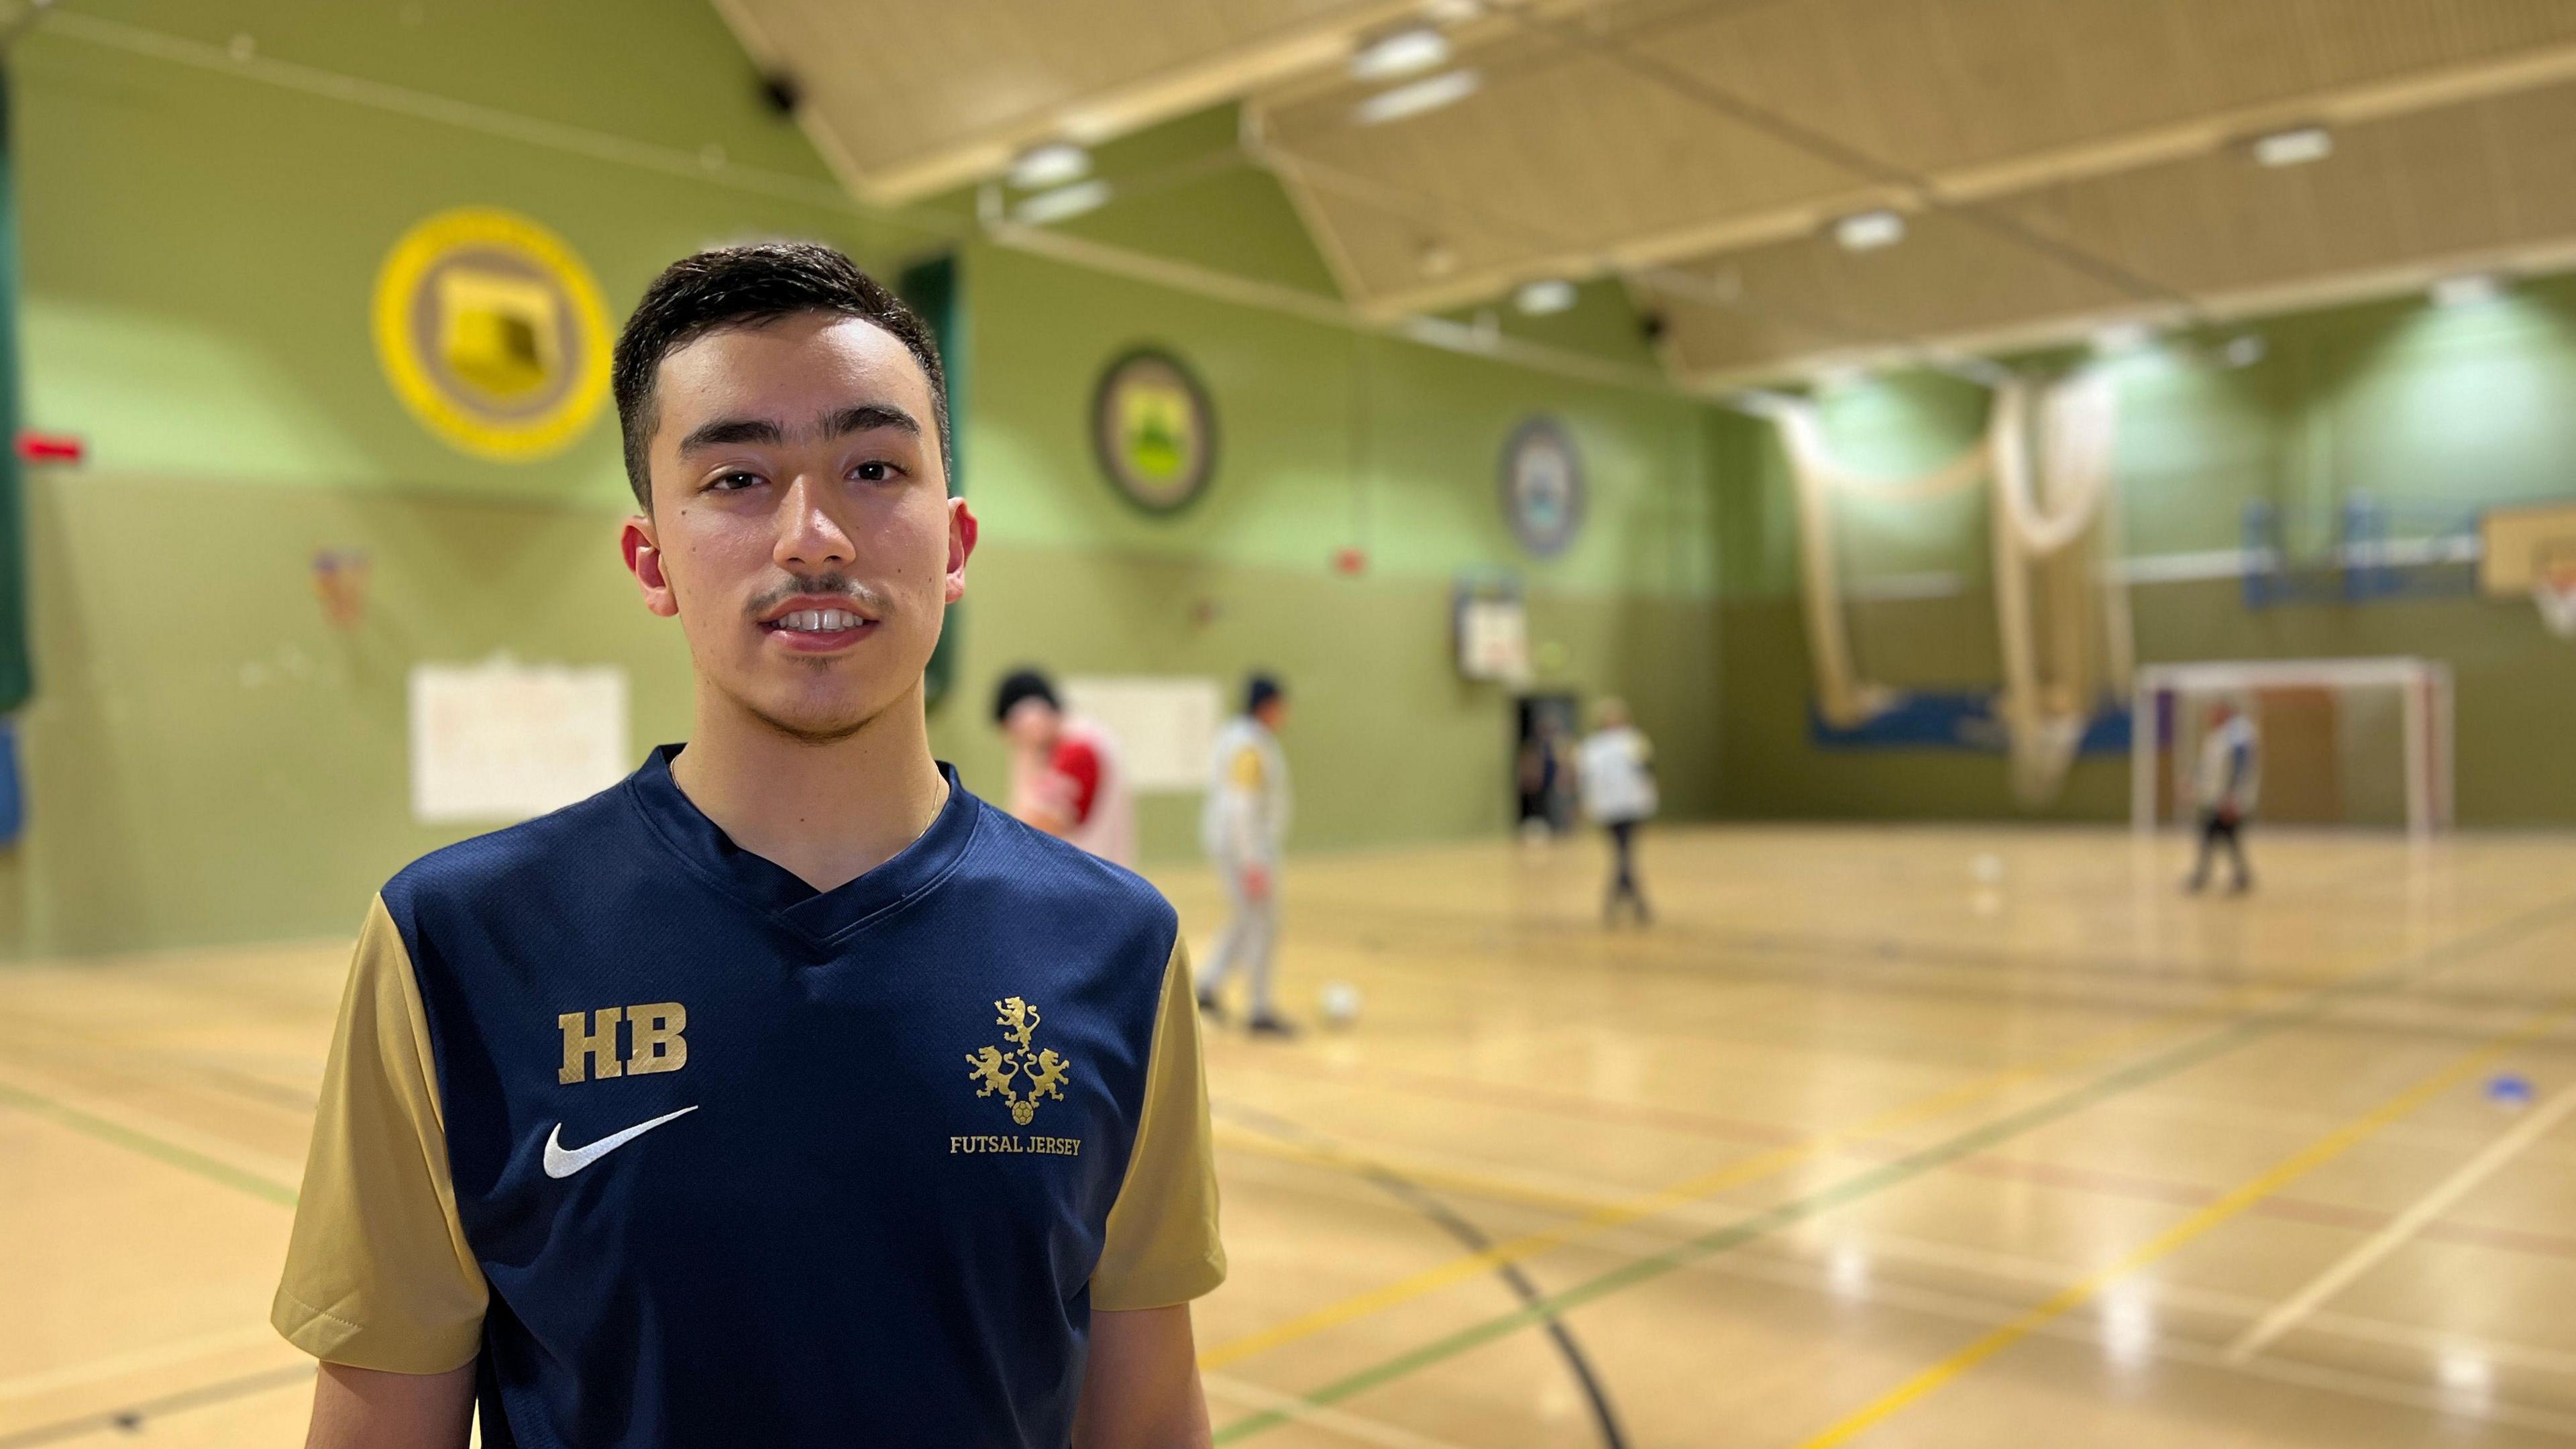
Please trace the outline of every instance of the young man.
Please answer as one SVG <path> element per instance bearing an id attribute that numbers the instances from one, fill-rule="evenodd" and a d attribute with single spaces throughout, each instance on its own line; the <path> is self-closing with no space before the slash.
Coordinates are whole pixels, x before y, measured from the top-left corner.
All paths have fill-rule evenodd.
<path id="1" fill-rule="evenodd" d="M 2194 868 L 2184 887 L 2196 893 L 2206 885 L 2215 848 L 2224 844 L 2232 864 L 2232 893 L 2247 892 L 2253 883 L 2238 833 L 2255 806 L 2260 786 L 2260 739 L 2250 718 L 2230 701 L 2221 700 L 2210 710 L 2208 730 L 2204 734 L 2194 782 L 2200 811 L 2201 834 Z"/>
<path id="2" fill-rule="evenodd" d="M 816 245 L 762 244 L 689 256 L 653 282 L 617 344 L 613 375 L 638 513 L 622 544 L 647 609 L 679 620 L 695 673 L 694 731 L 609 791 L 558 813 L 426 856 L 383 888 L 363 931 L 332 1054 L 274 1322 L 322 1363 L 310 1443 L 323 1449 L 459 1449 L 478 1400 L 485 1446 L 1207 1445 L 1187 1304 L 1223 1277 L 1196 1028 L 1173 911 L 1143 882 L 984 806 L 927 750 L 922 674 L 977 537 L 974 517 L 946 491 L 941 365 L 922 323 L 839 254 Z"/>
<path id="3" fill-rule="evenodd" d="M 1006 676 L 997 688 L 993 717 L 1012 747 L 1013 762 L 1011 813 L 1017 818 L 1124 868 L 1134 865 L 1135 809 L 1126 789 L 1115 737 L 1099 723 L 1065 713 L 1050 679 L 1035 669 L 1020 669 Z"/>
<path id="4" fill-rule="evenodd" d="M 1290 820 L 1291 800 L 1286 762 L 1276 735 L 1287 715 L 1287 697 L 1278 680 L 1256 673 L 1247 680 L 1245 713 L 1221 729 L 1213 752 L 1212 777 L 1203 812 L 1203 845 L 1216 863 L 1229 897 L 1230 915 L 1196 990 L 1201 1011 L 1222 1018 L 1220 991 L 1239 972 L 1249 978 L 1248 1028 L 1258 1035 L 1293 1036 L 1295 1027 L 1276 1011 L 1272 993 L 1272 965 L 1277 937 L 1277 875 Z"/>
<path id="5" fill-rule="evenodd" d="M 1614 869 L 1604 905 L 1604 925 L 1616 926 L 1621 906 L 1629 907 L 1638 926 L 1650 925 L 1652 916 L 1634 871 L 1634 842 L 1639 828 L 1656 813 L 1658 802 L 1650 742 L 1633 724 L 1624 701 L 1610 697 L 1598 705 L 1598 728 L 1582 742 L 1577 760 L 1577 783 L 1587 816 L 1606 829 L 1612 842 Z"/>

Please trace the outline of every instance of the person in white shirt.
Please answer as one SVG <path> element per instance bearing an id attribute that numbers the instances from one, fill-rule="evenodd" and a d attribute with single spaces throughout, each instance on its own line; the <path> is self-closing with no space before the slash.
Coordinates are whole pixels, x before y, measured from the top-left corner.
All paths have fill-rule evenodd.
<path id="1" fill-rule="evenodd" d="M 1273 998 L 1272 965 L 1276 947 L 1278 870 L 1291 814 L 1291 795 L 1286 762 L 1276 735 L 1288 711 L 1283 686 L 1267 675 L 1255 674 L 1247 682 L 1245 712 L 1218 733 L 1202 824 L 1203 842 L 1227 890 L 1231 914 L 1196 983 L 1199 1008 L 1216 1020 L 1224 1017 L 1220 992 L 1238 973 L 1249 978 L 1248 1029 L 1257 1034 L 1293 1036 L 1295 1027 L 1277 1012 Z"/>
<path id="2" fill-rule="evenodd" d="M 1135 864 L 1135 814 L 1120 765 L 1118 739 L 1107 727 L 1064 710 L 1051 681 L 1037 669 L 1020 669 L 1003 678 L 997 689 L 994 718 L 1012 747 L 1013 761 L 1010 812 L 1017 818 L 1113 864 L 1132 869 Z"/>
<path id="3" fill-rule="evenodd" d="M 2242 825 L 2252 813 L 2259 795 L 2261 765 L 2259 736 L 2251 718 L 2233 703 L 2223 700 L 2211 708 L 2209 728 L 2203 736 L 2194 785 L 2200 813 L 2201 834 L 2195 866 L 2184 887 L 2196 893 L 2206 885 L 2214 849 L 2223 843 L 2233 866 L 2233 893 L 2249 891 L 2252 877 L 2239 839 Z"/>
<path id="4" fill-rule="evenodd" d="M 1613 845 L 1614 869 L 1604 907 L 1605 924 L 1616 926 L 1621 906 L 1628 906 L 1640 927 L 1651 923 L 1652 916 L 1634 871 L 1634 843 L 1639 827 L 1656 813 L 1659 804 L 1650 742 L 1633 724 L 1623 700 L 1605 699 L 1597 707 L 1598 727 L 1584 739 L 1577 756 L 1577 783 L 1586 816 L 1606 829 Z"/>

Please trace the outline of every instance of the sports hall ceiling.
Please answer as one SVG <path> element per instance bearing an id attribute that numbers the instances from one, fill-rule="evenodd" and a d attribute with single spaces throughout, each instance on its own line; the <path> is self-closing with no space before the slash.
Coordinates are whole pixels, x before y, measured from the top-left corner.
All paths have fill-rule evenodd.
<path id="1" fill-rule="evenodd" d="M 718 0 L 756 58 L 794 71 L 808 124 L 855 191 L 894 204 L 995 176 L 1028 148 L 1061 138 L 1092 143 L 1224 100 L 1242 102 L 1247 146 L 1286 186 L 1351 306 L 1379 318 L 1493 303 L 1533 280 L 1616 277 L 1659 327 L 1663 363 L 1683 382 L 1710 385 L 1793 374 L 1830 362 L 2001 350 L 2071 340 L 2118 321 L 2178 326 L 2415 288 L 2455 272 L 2560 270 L 2576 263 L 2576 0 L 872 0 Z M 1450 55 L 1415 74 L 1363 82 L 1350 72 L 1355 50 L 1415 24 L 1439 29 Z M 1395 119 L 1364 122 L 1362 105 L 1398 86 L 1472 73 L 1464 98 Z M 1843 219 L 1882 209 L 1903 218 L 1900 241 L 1854 250 L 1837 237 Z M 2327 153 L 2296 164 L 2263 165 L 2258 140 L 2322 127 Z"/>

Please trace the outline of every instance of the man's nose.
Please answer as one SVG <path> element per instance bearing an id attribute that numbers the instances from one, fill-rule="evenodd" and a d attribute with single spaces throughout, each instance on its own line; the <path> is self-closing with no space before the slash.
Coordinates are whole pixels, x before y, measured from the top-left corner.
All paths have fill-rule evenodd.
<path id="1" fill-rule="evenodd" d="M 782 496 L 779 533 L 773 560 L 791 572 L 847 564 L 854 560 L 854 550 L 849 534 L 831 514 L 826 505 L 828 494 L 802 475 L 792 481 Z"/>

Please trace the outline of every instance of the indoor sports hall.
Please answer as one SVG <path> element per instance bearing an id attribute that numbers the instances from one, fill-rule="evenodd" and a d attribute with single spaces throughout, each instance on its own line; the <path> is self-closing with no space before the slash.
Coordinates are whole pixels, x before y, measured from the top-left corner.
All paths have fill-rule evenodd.
<path id="1" fill-rule="evenodd" d="M 667 265 L 708 248 L 819 241 L 899 295 L 946 363 L 941 468 L 981 530 L 916 686 L 930 747 L 965 793 L 1141 873 L 1178 910 L 1175 1011 L 1198 1032 L 1226 1274 L 1187 1314 L 1212 1443 L 1278 1449 L 2514 1446 L 2576 1443 L 2576 195 L 2576 4 L 2503 0 L 0 0 L 0 1022 L 0 1447 L 302 1445 L 325 1368 L 270 1322 L 316 1139 L 341 1111 L 334 1043 L 369 902 L 417 857 L 617 789 L 708 716 L 691 634 L 641 601 L 616 340 Z M 1076 1153 L 1069 1104 L 1119 1069 L 1098 1051 L 1035 1054 L 1075 1007 L 1036 999 L 901 1025 L 941 1067 L 911 1110 L 950 1146 L 896 1172 L 971 1223 Z M 720 1082 L 720 1015 L 616 1015 L 585 996 L 533 1025 L 585 1092 Z M 725 1115 L 675 1126 L 535 1120 L 511 1161 L 632 1178 Z M 902 1095 L 913 1079 L 859 1036 L 821 1049 L 852 1092 Z M 873 968 L 915 982 L 974 964 L 914 951 Z M 506 1428 L 487 1337 L 481 1443 Z M 432 1064 L 442 1124 L 477 1082 Z M 832 1115 L 787 1118 L 828 1154 Z"/>

